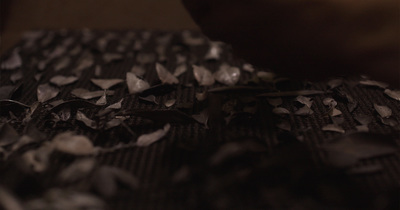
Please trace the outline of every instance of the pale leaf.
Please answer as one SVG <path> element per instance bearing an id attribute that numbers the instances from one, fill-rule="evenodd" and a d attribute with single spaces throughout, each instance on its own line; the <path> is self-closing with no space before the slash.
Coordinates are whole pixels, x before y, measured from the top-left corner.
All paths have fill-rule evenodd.
<path id="1" fill-rule="evenodd" d="M 377 103 L 374 103 L 374 107 L 375 109 L 382 118 L 388 118 L 392 115 L 392 111 L 389 107 L 385 106 L 381 106 L 376 104 Z"/>
<path id="2" fill-rule="evenodd" d="M 140 135 L 136 143 L 137 146 L 143 147 L 148 146 L 152 144 L 162 138 L 167 134 L 170 129 L 170 124 L 166 124 L 163 129 L 160 129 L 152 133 Z"/>
<path id="3" fill-rule="evenodd" d="M 178 84 L 179 82 L 179 80 L 174 76 L 162 65 L 158 63 L 156 63 L 156 70 L 159 78 L 163 84 Z"/>
<path id="4" fill-rule="evenodd" d="M 214 78 L 219 82 L 229 86 L 232 86 L 236 84 L 239 80 L 240 76 L 240 72 L 239 68 L 230 66 L 231 65 L 226 64 L 222 64 L 219 69 L 218 71 L 213 74 Z"/>
<path id="5" fill-rule="evenodd" d="M 124 82 L 124 80 L 120 79 L 91 79 L 91 82 L 97 86 L 104 90 L 108 89 L 116 85 Z"/>
<path id="6" fill-rule="evenodd" d="M 52 141 L 53 144 L 55 149 L 61 152 L 67 153 L 73 155 L 91 155 L 96 154 L 97 150 L 93 145 L 92 143 L 86 136 L 82 135 L 75 135 L 74 133 L 70 132 L 65 132 L 55 136 Z"/>
<path id="7" fill-rule="evenodd" d="M 44 102 L 49 100 L 57 96 L 59 92 L 60 91 L 56 88 L 51 86 L 47 83 L 45 84 L 39 85 L 37 89 L 37 93 L 38 101 L 43 103 Z"/>
<path id="8" fill-rule="evenodd" d="M 209 70 L 202 66 L 199 66 L 193 65 L 193 70 L 194 76 L 198 83 L 202 86 L 209 86 L 213 85 L 215 81 L 213 76 L 211 72 Z"/>
<path id="9" fill-rule="evenodd" d="M 80 78 L 73 76 L 66 76 L 59 75 L 52 77 L 50 80 L 51 83 L 56 85 L 60 87 L 62 86 L 71 84 L 77 81 Z"/>
<path id="10" fill-rule="evenodd" d="M 138 78 L 134 73 L 128 72 L 126 74 L 126 80 L 128 87 L 129 92 L 130 94 L 139 93 L 145 90 L 150 88 L 150 84 L 145 81 Z"/>

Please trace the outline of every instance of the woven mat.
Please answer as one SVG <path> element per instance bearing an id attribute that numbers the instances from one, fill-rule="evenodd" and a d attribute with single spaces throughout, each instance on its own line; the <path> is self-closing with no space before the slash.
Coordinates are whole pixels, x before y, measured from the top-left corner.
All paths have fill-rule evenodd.
<path id="1" fill-rule="evenodd" d="M 370 120 L 366 127 L 369 133 L 387 135 L 389 139 L 399 134 L 400 102 L 390 97 L 379 87 L 359 84 L 359 78 L 344 79 L 339 87 L 330 88 L 326 82 L 314 83 L 281 79 L 280 83 L 268 77 L 267 69 L 244 69 L 245 61 L 233 56 L 230 47 L 224 44 L 212 43 L 221 49 L 220 57 L 212 59 L 206 56 L 210 48 L 210 42 L 199 33 L 194 31 L 176 32 L 135 30 L 131 31 L 62 31 L 37 31 L 28 33 L 24 39 L 3 57 L 2 61 L 7 60 L 16 51 L 22 59 L 22 65 L 15 70 L 1 70 L 1 87 L 12 86 L 18 88 L 8 98 L 30 106 L 36 102 L 38 85 L 48 83 L 52 77 L 78 75 L 78 81 L 59 88 L 60 92 L 56 97 L 38 105 L 28 122 L 21 122 L 26 115 L 25 110 L 19 116 L 15 106 L 2 105 L 2 125 L 7 121 L 21 136 L 29 125 L 33 125 L 46 136 L 44 141 L 28 145 L 1 160 L 0 185 L 22 203 L 45 197 L 51 188 L 89 193 L 103 200 L 107 209 L 282 209 L 290 208 L 309 209 L 330 208 L 334 209 L 369 208 L 397 208 L 400 180 L 400 155 L 399 151 L 358 160 L 356 164 L 338 169 L 330 166 L 326 150 L 321 148 L 333 139 L 354 133 L 361 124 L 356 120 L 357 116 L 367 116 Z M 48 167 L 43 172 L 25 172 L 16 166 L 25 152 L 39 147 L 61 132 L 70 131 L 88 137 L 95 147 L 112 148 L 119 144 L 135 142 L 138 136 L 156 131 L 168 123 L 172 126 L 165 137 L 146 147 L 130 147 L 88 156 L 95 158 L 97 166 L 111 166 L 127 172 L 139 180 L 139 186 L 132 189 L 121 184 L 113 195 L 105 196 L 94 186 L 90 175 L 72 183 L 59 182 L 58 176 L 71 163 L 84 157 L 56 152 L 52 153 Z M 126 80 L 126 72 L 130 72 L 133 66 L 141 66 L 146 72 L 142 78 L 152 86 L 161 86 L 147 94 L 129 94 L 125 82 L 110 88 L 115 93 L 107 98 L 107 104 L 102 106 L 72 106 L 71 118 L 66 121 L 54 122 L 50 104 L 61 99 L 65 101 L 77 99 L 70 92 L 78 87 L 94 91 L 101 90 L 90 81 L 94 78 L 110 79 L 115 78 Z M 237 86 L 247 86 L 255 89 L 225 90 L 215 89 L 229 87 L 218 82 L 210 86 L 200 86 L 194 77 L 192 65 L 203 66 L 215 73 L 223 63 L 240 68 L 241 73 Z M 93 129 L 76 119 L 75 113 L 78 109 L 91 119 L 99 122 L 106 119 L 95 116 L 106 107 L 117 102 L 123 99 L 121 110 L 127 113 L 144 112 L 146 116 L 133 114 L 126 118 L 121 125 L 108 129 Z M 303 105 L 296 96 L 267 97 L 258 95 L 265 93 L 277 93 L 300 90 L 324 91 L 317 94 L 304 96 L 312 100 L 311 113 L 301 115 L 295 114 Z M 155 68 L 156 61 L 172 72 L 180 65 L 186 66 L 188 70 L 178 77 L 179 85 L 161 85 Z M 373 104 L 389 107 L 392 112 L 390 117 L 392 124 L 383 123 Z M 329 97 L 335 99 L 340 114 L 334 117 L 323 100 Z M 277 106 L 287 110 L 288 114 L 279 115 L 273 113 L 273 100 L 283 99 Z M 77 70 L 87 56 L 94 60 L 84 68 Z M 196 93 L 209 92 L 205 100 L 197 100 Z M 62 69 L 56 69 L 62 60 L 67 58 L 71 59 Z M 335 125 L 336 131 L 325 131 L 326 125 Z M 170 108 L 164 104 L 170 99 L 177 100 Z M 154 94 L 156 103 L 142 98 Z M 193 120 L 192 116 L 208 117 L 208 121 L 202 120 Z M 354 104 L 352 108 L 347 97 L 352 97 Z M 372 200 L 359 202 L 361 198 L 368 198 Z M 98 98 L 86 100 L 95 103 Z M 9 151 L 10 147 L 4 146 L 5 151 Z M 23 76 L 19 80 L 19 71 Z M 18 78 L 13 83 L 11 78 Z M 399 141 L 393 140 L 399 146 Z"/>

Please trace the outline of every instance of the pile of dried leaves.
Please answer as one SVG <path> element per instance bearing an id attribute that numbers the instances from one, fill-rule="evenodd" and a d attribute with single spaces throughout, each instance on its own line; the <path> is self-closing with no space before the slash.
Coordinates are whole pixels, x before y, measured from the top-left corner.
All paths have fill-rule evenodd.
<path id="1" fill-rule="evenodd" d="M 225 209 L 243 207 L 280 209 L 297 207 L 319 209 L 332 205 L 338 208 L 372 207 L 362 201 L 367 195 L 359 194 L 358 188 L 345 174 L 366 174 L 383 172 L 386 168 L 378 162 L 373 165 L 361 165 L 367 160 L 390 156 L 399 152 L 397 136 L 382 134 L 395 134 L 399 132 L 400 92 L 389 88 L 387 84 L 367 79 L 333 79 L 324 84 L 316 84 L 284 78 L 233 58 L 229 47 L 223 43 L 211 41 L 197 33 L 187 31 L 170 33 L 153 31 L 129 31 L 107 32 L 86 30 L 78 31 L 56 31 L 33 31 L 26 34 L 22 43 L 1 60 L 0 115 L 0 167 L 3 178 L 0 182 L 0 203 L 7 209 L 105 209 L 107 200 L 111 200 L 128 188 L 131 194 L 148 190 L 136 173 L 113 165 L 101 163 L 101 157 L 127 151 L 140 153 L 162 145 L 192 152 L 190 161 L 174 163 L 182 167 L 164 175 L 171 177 L 174 187 L 181 188 L 185 184 L 199 193 L 189 205 L 195 204 L 197 208 L 210 208 Z M 305 145 L 312 145 L 313 151 L 324 163 L 322 169 L 315 166 Z M 377 98 L 366 99 L 356 94 L 368 91 Z M 377 203 L 373 207 L 390 206 L 390 201 Z M 209 144 L 217 146 L 215 152 L 204 146 Z M 288 132 L 290 137 L 275 138 Z"/>

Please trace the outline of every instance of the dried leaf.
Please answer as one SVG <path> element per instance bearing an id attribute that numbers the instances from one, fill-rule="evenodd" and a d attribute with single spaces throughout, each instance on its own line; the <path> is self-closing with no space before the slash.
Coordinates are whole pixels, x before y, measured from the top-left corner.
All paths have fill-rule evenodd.
<path id="1" fill-rule="evenodd" d="M 171 99 L 166 101 L 165 100 L 164 105 L 169 108 L 170 107 L 174 105 L 176 103 L 176 99 Z"/>
<path id="2" fill-rule="evenodd" d="M 242 68 L 243 70 L 251 73 L 255 71 L 254 67 L 250 64 L 246 63 L 244 64 L 243 64 Z"/>
<path id="3" fill-rule="evenodd" d="M 79 77 L 81 75 L 82 71 L 90 67 L 94 64 L 94 60 L 93 55 L 89 53 L 85 53 L 79 60 L 77 63 L 79 64 L 77 66 L 72 72 Z"/>
<path id="4" fill-rule="evenodd" d="M 47 83 L 45 84 L 39 85 L 37 89 L 37 97 L 39 102 L 45 102 L 57 96 L 59 92 L 60 91 L 56 88 L 51 86 Z"/>
<path id="5" fill-rule="evenodd" d="M 93 128 L 91 129 L 96 129 L 98 128 L 96 124 L 97 124 L 96 121 L 90 119 L 83 113 L 79 111 L 77 111 L 76 116 L 76 120 L 78 120 L 82 122 L 88 127 Z"/>
<path id="6" fill-rule="evenodd" d="M 158 63 L 156 63 L 156 70 L 159 78 L 162 82 L 164 84 L 178 84 L 179 82 L 179 80 L 174 76 L 162 65 Z"/>
<path id="7" fill-rule="evenodd" d="M 240 72 L 239 68 L 230 66 L 230 65 L 224 63 L 224 64 L 221 65 L 218 71 L 213 74 L 214 77 L 217 81 L 226 85 L 231 86 L 235 85 L 239 80 L 240 76 Z"/>
<path id="8" fill-rule="evenodd" d="M 145 81 L 138 78 L 134 73 L 128 72 L 126 74 L 126 79 L 128 87 L 129 93 L 132 94 L 143 92 L 145 90 L 150 88 L 150 84 Z"/>
<path id="9" fill-rule="evenodd" d="M 221 46 L 222 46 L 223 43 L 221 42 L 217 42 L 211 41 L 209 47 L 209 49 L 205 56 L 205 59 L 208 60 L 219 60 L 223 51 Z"/>
<path id="10" fill-rule="evenodd" d="M 136 143 L 137 146 L 143 147 L 148 146 L 159 140 L 165 136 L 168 132 L 170 129 L 170 124 L 166 124 L 163 129 L 160 129 L 152 133 L 148 134 L 144 134 L 140 136 L 139 137 Z"/>
<path id="11" fill-rule="evenodd" d="M 107 95 L 113 95 L 114 93 L 114 91 L 106 90 L 107 91 L 90 91 L 86 89 L 80 88 L 78 88 L 71 91 L 71 94 L 79 98 L 84 99 L 88 99 L 97 98 L 103 96 L 104 92 L 106 92 Z"/>
<path id="12" fill-rule="evenodd" d="M 307 106 L 303 106 L 303 107 L 297 110 L 297 112 L 296 110 L 294 114 L 297 115 L 305 116 L 306 115 L 312 115 L 314 113 L 312 109 L 311 108 Z"/>
<path id="13" fill-rule="evenodd" d="M 75 135 L 74 133 L 70 132 L 65 132 L 55 136 L 52 141 L 53 144 L 55 149 L 61 152 L 67 153 L 73 155 L 92 155 L 97 153 L 97 149 L 93 146 L 92 142 L 85 136 L 81 135 Z"/>
<path id="14" fill-rule="evenodd" d="M 195 96 L 198 101 L 203 101 L 207 99 L 208 93 L 207 91 L 203 91 L 205 92 L 197 93 L 196 92 Z"/>
<path id="15" fill-rule="evenodd" d="M 374 107 L 375 109 L 382 118 L 388 118 L 392 115 L 392 111 L 389 107 L 385 106 L 381 106 L 376 104 L 377 103 L 374 103 Z"/>
<path id="16" fill-rule="evenodd" d="M 36 73 L 34 77 L 36 81 L 40 81 L 41 77 L 42 79 L 43 73 L 38 73 L 37 75 Z"/>
<path id="17" fill-rule="evenodd" d="M 301 95 L 296 97 L 296 101 L 297 101 L 302 104 L 303 104 L 308 107 L 311 108 L 311 107 L 313 103 L 313 99 L 308 97 L 302 96 Z"/>
<path id="18" fill-rule="evenodd" d="M 3 69 L 10 70 L 15 69 L 21 67 L 22 63 L 22 60 L 19 54 L 19 48 L 15 48 L 12 53 L 8 59 L 7 60 L 3 60 L 1 64 L 1 68 Z"/>
<path id="19" fill-rule="evenodd" d="M 323 104 L 331 108 L 333 108 L 337 106 L 337 102 L 332 98 L 328 97 L 323 99 Z"/>
<path id="20" fill-rule="evenodd" d="M 384 89 L 388 87 L 389 85 L 383 82 L 376 81 L 372 80 L 365 80 L 358 82 L 363 85 L 370 86 L 378 87 Z"/>
<path id="21" fill-rule="evenodd" d="M 113 119 L 109 121 L 105 124 L 105 125 L 104 129 L 108 130 L 108 129 L 119 126 L 123 120 L 119 119 Z"/>
<path id="22" fill-rule="evenodd" d="M 187 65 L 185 64 L 180 64 L 182 65 L 178 65 L 175 70 L 173 74 L 173 76 L 178 77 L 187 71 Z"/>
<path id="23" fill-rule="evenodd" d="M 390 97 L 398 101 L 400 101 L 400 90 L 395 90 L 385 89 L 384 93 Z"/>
<path id="24" fill-rule="evenodd" d="M 396 127 L 399 123 L 395 120 L 391 118 L 384 118 L 380 117 L 380 119 L 382 123 L 382 124 L 387 125 L 392 127 Z"/>
<path id="25" fill-rule="evenodd" d="M 122 98 L 121 100 L 116 103 L 112 104 L 105 108 L 108 109 L 121 109 L 122 105 L 122 101 L 125 99 Z"/>
<path id="26" fill-rule="evenodd" d="M 192 65 L 193 69 L 194 76 L 198 83 L 202 86 L 209 86 L 213 85 L 215 81 L 213 76 L 211 72 L 207 69 L 205 67 L 201 66 Z"/>
<path id="27" fill-rule="evenodd" d="M 331 131 L 341 133 L 345 133 L 345 130 L 339 126 L 334 124 L 329 124 L 322 127 L 323 132 L 324 131 Z"/>
<path id="28" fill-rule="evenodd" d="M 74 76 L 70 76 L 66 77 L 68 76 L 57 75 L 57 76 L 52 77 L 50 80 L 51 83 L 56 85 L 60 87 L 62 86 L 71 84 L 77 81 L 79 78 Z"/>
<path id="29" fill-rule="evenodd" d="M 104 93 L 102 97 L 100 97 L 100 99 L 96 101 L 96 105 L 106 105 L 107 104 L 106 91 L 104 91 Z"/>
<path id="30" fill-rule="evenodd" d="M 290 114 L 290 111 L 285 108 L 280 107 L 276 107 L 271 111 L 275 114 L 280 115 Z"/>
<path id="31" fill-rule="evenodd" d="M 91 82 L 98 86 L 99 87 L 104 90 L 109 89 L 112 87 L 116 85 L 124 82 L 124 80 L 120 79 L 91 79 Z"/>
<path id="32" fill-rule="evenodd" d="M 198 122 L 199 123 L 203 125 L 207 128 L 208 128 L 208 122 L 209 116 L 207 112 L 208 111 L 202 111 L 200 114 L 196 115 L 192 115 L 192 118 Z"/>
<path id="33" fill-rule="evenodd" d="M 92 172 L 96 164 L 96 162 L 94 158 L 84 158 L 86 159 L 77 160 L 74 162 L 69 166 L 63 170 L 61 172 L 59 175 L 59 179 L 63 182 L 71 183 L 74 182 L 78 181 L 85 178 L 86 177 Z"/>
<path id="34" fill-rule="evenodd" d="M 329 115 L 333 117 L 337 116 L 342 115 L 342 112 L 339 110 L 335 108 L 333 108 L 329 111 Z"/>
<path id="35" fill-rule="evenodd" d="M 146 71 L 143 67 L 135 65 L 135 66 L 132 67 L 130 71 L 131 72 L 135 74 L 136 76 L 141 77 L 146 73 Z"/>

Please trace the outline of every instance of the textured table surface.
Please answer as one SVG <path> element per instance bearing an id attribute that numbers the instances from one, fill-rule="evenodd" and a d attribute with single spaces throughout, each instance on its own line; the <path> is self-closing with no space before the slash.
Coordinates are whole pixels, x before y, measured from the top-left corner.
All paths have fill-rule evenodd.
<path id="1" fill-rule="evenodd" d="M 2 58 L 1 89 L 0 199 L 10 207 L 11 199 L 28 209 L 70 209 L 85 206 L 109 209 L 353 209 L 383 209 L 398 208 L 400 178 L 399 140 L 400 102 L 389 94 L 390 88 L 363 78 L 349 78 L 313 83 L 275 77 L 265 69 L 250 68 L 248 64 L 232 55 L 230 47 L 221 43 L 210 42 L 198 32 L 184 31 L 169 32 L 161 31 L 39 31 L 31 32 Z M 225 64 L 239 69 L 240 77 L 234 87 L 216 81 L 213 85 L 202 86 L 195 78 L 192 65 L 201 66 L 215 74 Z M 54 144 L 57 135 L 70 131 L 75 135 L 83 135 L 93 144 L 96 152 L 84 151 L 84 155 L 52 148 L 48 155 L 39 150 Z M 125 73 L 132 71 L 152 87 L 141 93 L 129 94 Z M 177 77 L 178 84 L 162 84 L 156 70 L 156 63 L 162 64 L 171 74 L 179 67 L 187 70 Z M 94 84 L 90 79 L 121 79 L 121 83 L 109 88 L 114 94 L 107 95 L 105 104 L 97 105 L 99 97 L 103 96 L 102 89 Z M 162 138 L 147 146 L 138 146 L 137 139 L 161 129 L 169 123 L 170 128 Z M 48 83 L 44 90 L 55 89 L 58 94 L 38 104 L 38 86 Z M 101 92 L 99 96 L 92 99 L 81 99 L 70 93 L 78 88 Z M 75 82 L 58 87 L 50 80 L 57 75 L 77 77 Z M 88 161 L 88 166 L 81 170 L 75 169 L 72 174 L 60 179 L 67 168 L 80 161 Z M 14 147 L 25 135 L 34 139 L 20 148 Z M 121 107 L 116 109 L 105 108 L 122 100 Z M 92 124 L 86 124 L 79 113 L 83 113 Z M 37 151 L 32 159 L 27 158 L 29 151 Z M 107 127 L 111 119 L 117 119 L 117 124 Z M 39 169 L 31 166 L 36 163 L 45 168 Z M 210 54 L 210 48 L 217 51 Z M 137 70 L 144 69 L 143 75 Z"/>

